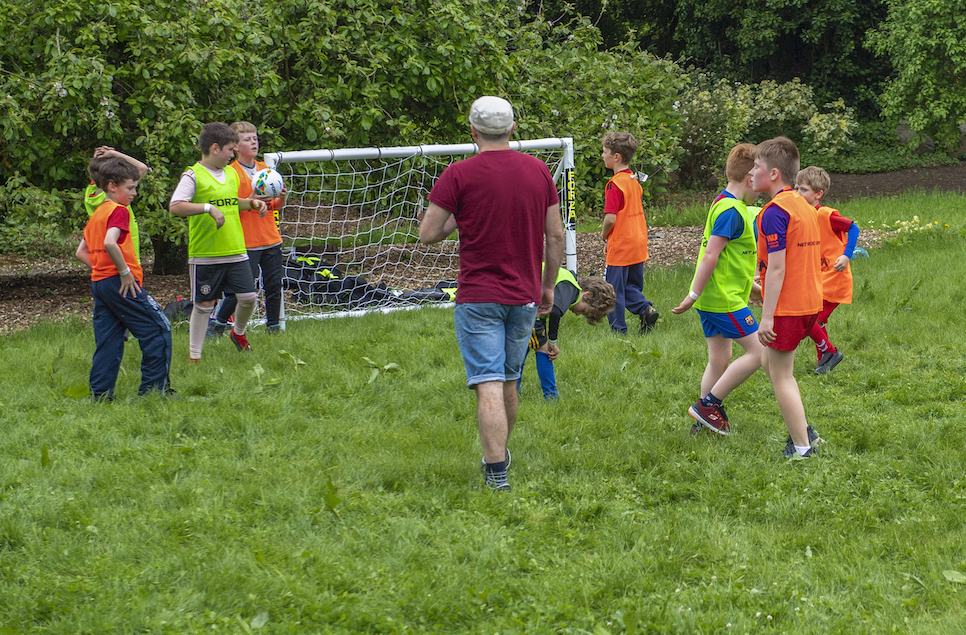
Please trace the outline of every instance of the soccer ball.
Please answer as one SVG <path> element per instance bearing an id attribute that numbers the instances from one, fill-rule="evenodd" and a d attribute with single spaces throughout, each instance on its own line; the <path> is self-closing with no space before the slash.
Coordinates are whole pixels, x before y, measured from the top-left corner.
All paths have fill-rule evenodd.
<path id="1" fill-rule="evenodd" d="M 270 168 L 265 168 L 256 173 L 252 178 L 252 190 L 254 195 L 276 197 L 280 195 L 284 186 L 284 182 L 281 175 L 276 171 Z"/>

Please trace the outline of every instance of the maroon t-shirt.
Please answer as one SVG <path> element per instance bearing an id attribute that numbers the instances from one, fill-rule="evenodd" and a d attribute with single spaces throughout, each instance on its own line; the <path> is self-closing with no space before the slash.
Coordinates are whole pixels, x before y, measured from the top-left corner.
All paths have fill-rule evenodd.
<path id="1" fill-rule="evenodd" d="M 541 266 L 544 254 L 544 234 L 547 209 L 560 201 L 547 165 L 535 157 L 513 150 L 486 151 L 448 166 L 437 180 L 429 196 L 431 202 L 454 214 L 459 232 L 459 250 L 460 264 L 456 303 L 496 303 L 510 305 L 523 305 L 540 301 Z"/>

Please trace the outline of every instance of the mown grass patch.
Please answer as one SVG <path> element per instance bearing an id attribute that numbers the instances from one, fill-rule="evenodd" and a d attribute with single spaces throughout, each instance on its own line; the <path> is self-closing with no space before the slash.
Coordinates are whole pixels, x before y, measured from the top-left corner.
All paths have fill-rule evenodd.
<path id="1" fill-rule="evenodd" d="M 0 631 L 25 633 L 196 632 L 344 633 L 453 632 L 483 633 L 790 632 L 803 633 L 958 632 L 966 619 L 966 588 L 953 574 L 966 572 L 966 453 L 961 438 L 966 412 L 961 312 L 966 261 L 958 216 L 961 197 L 908 198 L 901 208 L 927 207 L 940 223 L 854 261 L 855 304 L 835 310 L 829 333 L 847 357 L 829 376 L 814 377 L 814 348 L 803 343 L 795 367 L 808 418 L 828 441 L 817 459 L 781 460 L 786 435 L 768 380 L 759 372 L 727 399 L 736 434 L 726 439 L 690 435 L 686 407 L 695 400 L 707 352 L 697 316 L 669 314 L 687 291 L 692 266 L 649 271 L 646 290 L 663 315 L 649 337 L 616 337 L 571 316 L 562 323 L 557 373 L 562 399 L 544 403 L 531 361 L 526 369 L 518 424 L 513 437 L 512 495 L 495 495 L 481 489 L 473 394 L 466 389 L 449 310 L 431 309 L 355 318 L 292 322 L 279 337 L 252 332 L 253 355 L 240 355 L 226 339 L 207 343 L 201 366 L 187 366 L 187 333 L 176 332 L 173 382 L 185 399 L 136 398 L 140 354 L 128 345 L 116 403 L 107 406 L 63 395 L 86 381 L 94 339 L 87 324 L 44 325 L 0 338 Z M 896 209 L 871 201 L 850 217 L 892 223 Z M 376 366 L 400 366 L 371 377 Z"/>

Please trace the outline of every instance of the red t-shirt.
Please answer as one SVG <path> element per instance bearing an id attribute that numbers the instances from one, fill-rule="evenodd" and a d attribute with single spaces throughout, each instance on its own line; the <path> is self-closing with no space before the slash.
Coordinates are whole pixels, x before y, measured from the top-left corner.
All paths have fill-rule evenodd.
<path id="1" fill-rule="evenodd" d="M 547 209 L 559 202 L 558 192 L 546 164 L 534 157 L 514 150 L 484 151 L 447 167 L 435 183 L 429 197 L 431 202 L 454 214 L 459 232 L 460 264 L 456 303 L 496 303 L 510 305 L 522 305 L 540 301 L 541 266 L 544 254 L 544 233 Z"/>

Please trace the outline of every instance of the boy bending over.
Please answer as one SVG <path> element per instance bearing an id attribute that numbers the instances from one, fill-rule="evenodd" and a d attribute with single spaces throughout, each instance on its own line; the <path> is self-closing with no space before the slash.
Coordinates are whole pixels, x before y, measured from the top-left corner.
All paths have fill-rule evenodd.
<path id="1" fill-rule="evenodd" d="M 564 314 L 569 310 L 576 315 L 583 316 L 590 325 L 598 324 L 615 306 L 615 293 L 612 285 L 599 277 L 587 277 L 577 280 L 572 272 L 561 267 L 558 272 L 557 280 L 554 289 L 554 303 L 549 315 L 537 318 L 528 349 L 535 351 L 537 371 L 545 399 L 556 399 L 559 395 L 557 389 L 553 361 L 559 356 L 559 349 L 557 344 L 559 323 Z M 522 375 L 517 384 L 519 390 Z"/>

